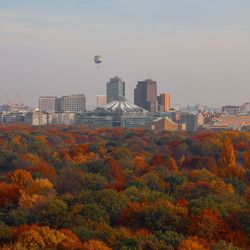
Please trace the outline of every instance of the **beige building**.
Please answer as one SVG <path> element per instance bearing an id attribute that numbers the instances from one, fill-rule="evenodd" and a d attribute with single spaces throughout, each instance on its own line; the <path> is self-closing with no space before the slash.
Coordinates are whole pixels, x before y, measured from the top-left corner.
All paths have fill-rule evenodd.
<path id="1" fill-rule="evenodd" d="M 240 113 L 244 113 L 245 114 L 250 112 L 250 103 L 244 103 L 244 104 L 240 106 Z"/>
<path id="2" fill-rule="evenodd" d="M 106 105 L 107 103 L 107 96 L 105 95 L 98 95 L 97 98 L 97 107 L 102 107 Z"/>
<path id="3" fill-rule="evenodd" d="M 41 96 L 43 97 L 39 97 L 39 111 L 46 112 L 55 112 L 56 110 L 56 97 L 52 96 Z"/>
<path id="4" fill-rule="evenodd" d="M 185 130 L 185 125 L 179 124 L 176 123 L 172 121 L 167 117 L 161 117 L 163 118 L 159 118 L 146 125 L 143 126 L 143 128 L 152 130 L 158 133 L 158 132 L 167 131 L 176 131 Z"/>
<path id="5" fill-rule="evenodd" d="M 47 125 L 48 123 L 48 114 L 43 112 L 38 111 L 36 112 L 29 113 L 25 115 L 25 122 L 34 126 L 40 126 Z"/>
<path id="6" fill-rule="evenodd" d="M 202 113 L 198 113 L 197 116 L 197 124 L 198 128 L 203 127 L 204 123 L 204 119 L 205 121 L 204 116 Z"/>
<path id="7" fill-rule="evenodd" d="M 60 98 L 57 99 L 57 112 L 85 112 L 86 110 L 86 99 L 84 94 L 77 94 L 79 95 L 74 95 L 64 96 Z"/>
<path id="8" fill-rule="evenodd" d="M 229 116 L 221 116 L 215 120 L 215 124 L 218 126 L 218 125 L 222 125 L 227 126 L 228 129 L 242 130 L 240 129 L 244 126 L 250 125 L 250 115 L 231 115 Z"/>
<path id="9" fill-rule="evenodd" d="M 75 114 L 74 112 L 58 113 L 50 113 L 37 111 L 35 112 L 29 113 L 25 115 L 25 122 L 34 126 L 54 125 L 71 125 L 75 124 Z"/>
<path id="10" fill-rule="evenodd" d="M 65 113 L 49 113 L 48 116 L 48 124 L 55 125 L 71 125 L 75 124 L 75 113 L 73 112 L 67 112 Z"/>

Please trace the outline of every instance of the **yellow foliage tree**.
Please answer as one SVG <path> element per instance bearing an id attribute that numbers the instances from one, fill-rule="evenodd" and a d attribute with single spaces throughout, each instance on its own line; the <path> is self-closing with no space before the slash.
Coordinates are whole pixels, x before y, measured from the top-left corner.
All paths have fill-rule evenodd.
<path id="1" fill-rule="evenodd" d="M 43 239 L 45 243 L 45 246 L 48 248 L 54 249 L 60 244 L 67 238 L 62 232 L 52 229 L 48 228 L 50 227 L 44 226 L 46 227 L 40 227 L 39 229 L 39 233 Z"/>
<path id="2" fill-rule="evenodd" d="M 25 188 L 32 184 L 33 180 L 32 175 L 31 176 L 30 172 L 20 169 L 18 169 L 16 170 L 10 174 L 10 178 L 11 182 L 16 184 L 23 188 Z"/>
<path id="3" fill-rule="evenodd" d="M 232 185 L 230 184 L 226 184 L 224 181 L 220 180 L 212 180 L 210 184 L 210 186 L 212 190 L 215 194 L 232 194 L 234 193 L 234 189 Z"/>
<path id="4" fill-rule="evenodd" d="M 35 179 L 30 186 L 22 190 L 21 189 L 21 193 L 19 201 L 19 206 L 25 208 L 30 208 L 34 206 L 34 204 L 45 201 L 47 198 L 48 200 L 48 196 L 53 196 L 55 193 L 55 191 L 52 183 L 47 179 Z"/>
<path id="5" fill-rule="evenodd" d="M 21 193 L 21 195 L 19 201 L 19 206 L 23 208 L 29 208 L 33 207 L 36 203 L 40 203 L 46 201 L 48 198 L 45 196 L 37 194 L 33 194 L 31 195 L 22 190 Z"/>
<path id="6" fill-rule="evenodd" d="M 225 138 L 223 142 L 223 143 L 221 151 L 221 163 L 222 167 L 227 168 L 235 168 L 236 166 L 236 160 L 235 151 L 231 141 L 229 138 Z"/>
<path id="7" fill-rule="evenodd" d="M 48 227 L 47 226 L 41 227 L 37 225 L 30 225 L 32 226 L 24 225 L 26 226 L 21 226 L 13 230 L 15 240 L 15 244 L 21 246 L 20 250 L 31 250 L 44 249 L 48 250 L 61 249 L 81 250 L 84 249 L 80 240 L 77 236 L 70 231 L 67 230 L 63 231 L 64 230 L 59 231 Z M 97 244 L 97 250 L 100 249 Z M 16 248 L 9 248 L 14 250 Z M 105 249 L 107 248 L 102 248 Z"/>
<path id="8" fill-rule="evenodd" d="M 1 250 L 30 250 L 28 249 L 27 249 L 24 245 L 19 242 L 11 244 L 6 244 L 2 246 L 1 245 Z"/>
<path id="9" fill-rule="evenodd" d="M 52 183 L 47 179 L 37 179 L 35 180 L 34 180 L 31 186 L 27 189 L 27 193 L 31 194 L 48 195 L 54 193 L 54 188 Z"/>
<path id="10" fill-rule="evenodd" d="M 222 168 L 220 169 L 219 174 L 224 178 L 232 178 L 234 177 L 243 178 L 245 171 L 245 169 L 237 166 L 236 157 L 235 151 L 232 143 L 230 139 L 228 138 L 224 138 L 223 144 L 222 146 L 221 153 L 220 164 Z"/>
<path id="11" fill-rule="evenodd" d="M 45 242 L 43 238 L 40 234 L 38 229 L 33 227 L 29 229 L 31 230 L 26 230 L 18 235 L 17 239 L 17 243 L 18 242 L 26 249 L 34 250 L 37 249 L 45 248 Z"/>

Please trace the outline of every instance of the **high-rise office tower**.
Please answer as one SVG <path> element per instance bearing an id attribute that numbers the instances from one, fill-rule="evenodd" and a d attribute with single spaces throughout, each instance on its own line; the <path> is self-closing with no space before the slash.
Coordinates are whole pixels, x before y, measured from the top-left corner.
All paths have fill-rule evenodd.
<path id="1" fill-rule="evenodd" d="M 163 112 L 169 112 L 170 110 L 170 93 L 164 93 L 160 94 L 157 98 L 158 102 L 158 111 Z"/>
<path id="2" fill-rule="evenodd" d="M 106 86 L 107 88 L 107 103 L 109 103 L 113 101 L 118 99 L 119 97 L 120 96 L 125 97 L 125 83 L 122 79 L 117 76 L 114 76 L 116 77 L 110 79 Z"/>
<path id="3" fill-rule="evenodd" d="M 139 106 L 151 112 L 156 112 L 157 110 L 157 82 L 150 79 L 146 79 L 148 80 L 138 82 L 136 87 L 134 90 L 134 101 L 135 105 Z"/>
<path id="4" fill-rule="evenodd" d="M 76 94 L 78 95 L 74 95 L 64 96 L 62 97 L 57 99 L 57 105 L 56 103 L 57 109 L 56 111 L 61 112 L 85 112 L 86 110 L 86 99 L 84 94 Z"/>
<path id="5" fill-rule="evenodd" d="M 56 97 L 52 96 L 41 96 L 43 97 L 39 97 L 39 111 L 48 112 L 55 112 L 56 110 Z"/>
<path id="6" fill-rule="evenodd" d="M 98 95 L 97 98 L 97 107 L 102 107 L 106 105 L 107 103 L 107 96 L 105 95 Z"/>

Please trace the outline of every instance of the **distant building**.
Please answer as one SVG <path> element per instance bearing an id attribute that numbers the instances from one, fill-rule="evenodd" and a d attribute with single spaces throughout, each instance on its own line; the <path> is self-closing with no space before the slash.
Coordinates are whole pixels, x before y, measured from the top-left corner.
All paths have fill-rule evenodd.
<path id="1" fill-rule="evenodd" d="M 241 130 L 242 128 L 250 125 L 250 115 L 233 115 L 229 116 L 221 116 L 215 120 L 215 124 L 220 125 L 228 126 L 227 127 L 228 129 Z"/>
<path id="2" fill-rule="evenodd" d="M 56 111 L 59 112 L 85 112 L 86 110 L 86 99 L 84 94 L 76 94 L 78 95 L 74 95 L 64 96 L 62 97 L 57 99 L 56 108 L 57 106 Z"/>
<path id="3" fill-rule="evenodd" d="M 76 114 L 76 124 L 80 124 L 85 125 L 92 127 L 112 127 L 135 128 L 140 127 L 143 125 L 152 121 L 151 117 L 147 115 L 149 113 L 142 108 L 130 103 L 120 96 L 118 99 L 102 107 L 97 108 L 93 111 L 88 113 Z"/>
<path id="4" fill-rule="evenodd" d="M 199 128 L 203 127 L 205 120 L 205 118 L 203 114 L 202 113 L 198 113 L 197 116 L 197 124 L 198 128 Z"/>
<path id="5" fill-rule="evenodd" d="M 150 79 L 146 79 L 148 80 L 138 82 L 136 87 L 134 90 L 134 101 L 135 105 L 136 105 L 143 108 L 148 111 L 152 112 L 156 112 L 157 110 L 157 82 Z"/>
<path id="6" fill-rule="evenodd" d="M 240 113 L 241 113 L 245 114 L 250 113 L 250 103 L 244 103 L 244 104 L 240 106 Z"/>
<path id="7" fill-rule="evenodd" d="M 227 106 L 223 106 L 222 109 L 222 113 L 229 115 L 235 115 L 240 113 L 240 106 L 236 106 L 228 105 Z"/>
<path id="8" fill-rule="evenodd" d="M 197 104 L 193 106 L 187 105 L 186 111 L 191 112 L 197 112 L 204 111 L 208 109 L 207 107 L 201 104 Z"/>
<path id="9" fill-rule="evenodd" d="M 22 111 L 18 112 L 7 112 L 5 111 L 0 113 L 0 123 L 6 124 L 15 123 L 20 123 L 24 122 L 25 116 L 27 112 L 28 111 L 20 112 Z"/>
<path id="10" fill-rule="evenodd" d="M 157 98 L 158 104 L 158 111 L 161 112 L 169 112 L 170 110 L 170 93 L 164 93 L 160 94 Z"/>
<path id="11" fill-rule="evenodd" d="M 143 128 L 152 130 L 158 133 L 158 132 L 169 131 L 176 131 L 185 130 L 185 126 L 181 125 L 183 124 L 178 124 L 174 122 L 167 117 L 160 117 L 143 126 Z"/>
<path id="12" fill-rule="evenodd" d="M 39 111 L 46 112 L 55 112 L 56 110 L 56 97 L 52 96 L 41 96 L 43 97 L 39 97 Z"/>
<path id="13" fill-rule="evenodd" d="M 83 125 L 90 128 L 112 128 L 112 117 L 110 116 L 101 116 L 90 111 L 91 112 L 83 113 L 76 113 L 75 119 L 75 123 L 78 125 Z"/>
<path id="14" fill-rule="evenodd" d="M 198 124 L 198 119 L 200 119 L 200 115 L 186 112 L 182 112 L 184 113 L 180 113 L 180 122 L 181 124 L 185 124 L 187 132 L 188 131 L 195 131 L 197 130 L 199 125 Z"/>
<path id="15" fill-rule="evenodd" d="M 227 124 L 213 123 L 215 124 L 210 124 L 205 126 L 206 129 L 212 130 L 217 132 L 218 131 L 228 130 L 230 129 Z"/>
<path id="16" fill-rule="evenodd" d="M 98 95 L 97 98 L 97 107 L 102 107 L 106 105 L 107 103 L 107 96 L 105 95 Z"/>
<path id="17" fill-rule="evenodd" d="M 75 123 L 75 114 L 77 113 L 67 112 L 65 113 L 49 113 L 47 114 L 48 118 L 48 124 L 53 125 L 74 125 Z"/>
<path id="18" fill-rule="evenodd" d="M 176 123 L 180 123 L 181 121 L 181 112 L 179 111 L 173 111 L 175 112 L 171 112 L 170 115 L 170 119 Z"/>
<path id="19" fill-rule="evenodd" d="M 107 103 L 109 103 L 118 99 L 117 98 L 121 97 L 120 96 L 125 98 L 125 83 L 122 79 L 117 76 L 113 77 L 115 78 L 111 78 L 109 82 L 107 83 L 106 88 L 107 99 Z"/>
<path id="20" fill-rule="evenodd" d="M 60 113 L 56 113 L 44 112 L 37 111 L 33 112 L 30 112 L 25 115 L 24 120 L 25 123 L 30 124 L 34 126 L 53 125 L 74 125 L 75 123 L 75 114 L 77 113 L 71 112 Z"/>
<path id="21" fill-rule="evenodd" d="M 47 125 L 48 123 L 48 114 L 44 112 L 36 111 L 38 112 L 31 112 L 26 114 L 25 118 L 25 122 L 34 126 L 40 126 Z"/>

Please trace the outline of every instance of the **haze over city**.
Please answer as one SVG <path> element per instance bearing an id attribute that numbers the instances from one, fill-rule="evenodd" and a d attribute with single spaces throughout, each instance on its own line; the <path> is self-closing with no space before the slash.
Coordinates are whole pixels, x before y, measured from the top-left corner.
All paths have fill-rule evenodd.
<path id="1" fill-rule="evenodd" d="M 105 94 L 106 84 L 112 76 L 119 75 L 126 83 L 126 96 L 129 100 L 133 101 L 133 90 L 137 81 L 151 78 L 157 81 L 159 92 L 168 91 L 172 93 L 172 103 L 189 104 L 201 103 L 212 106 L 219 106 L 225 104 L 239 104 L 249 101 L 250 85 L 250 2 L 246 0 L 179 0 L 175 1 L 165 0 L 104 0 L 100 1 L 94 0 L 42 0 L 0 0 L 0 7 L 0 96 L 7 94 L 11 97 L 19 93 L 26 104 L 36 106 L 38 96 L 45 95 L 54 95 L 58 96 L 70 94 L 83 93 L 87 96 L 87 105 L 95 105 L 97 94 Z M 99 70 L 92 59 L 97 54 L 102 54 L 104 61 Z"/>

